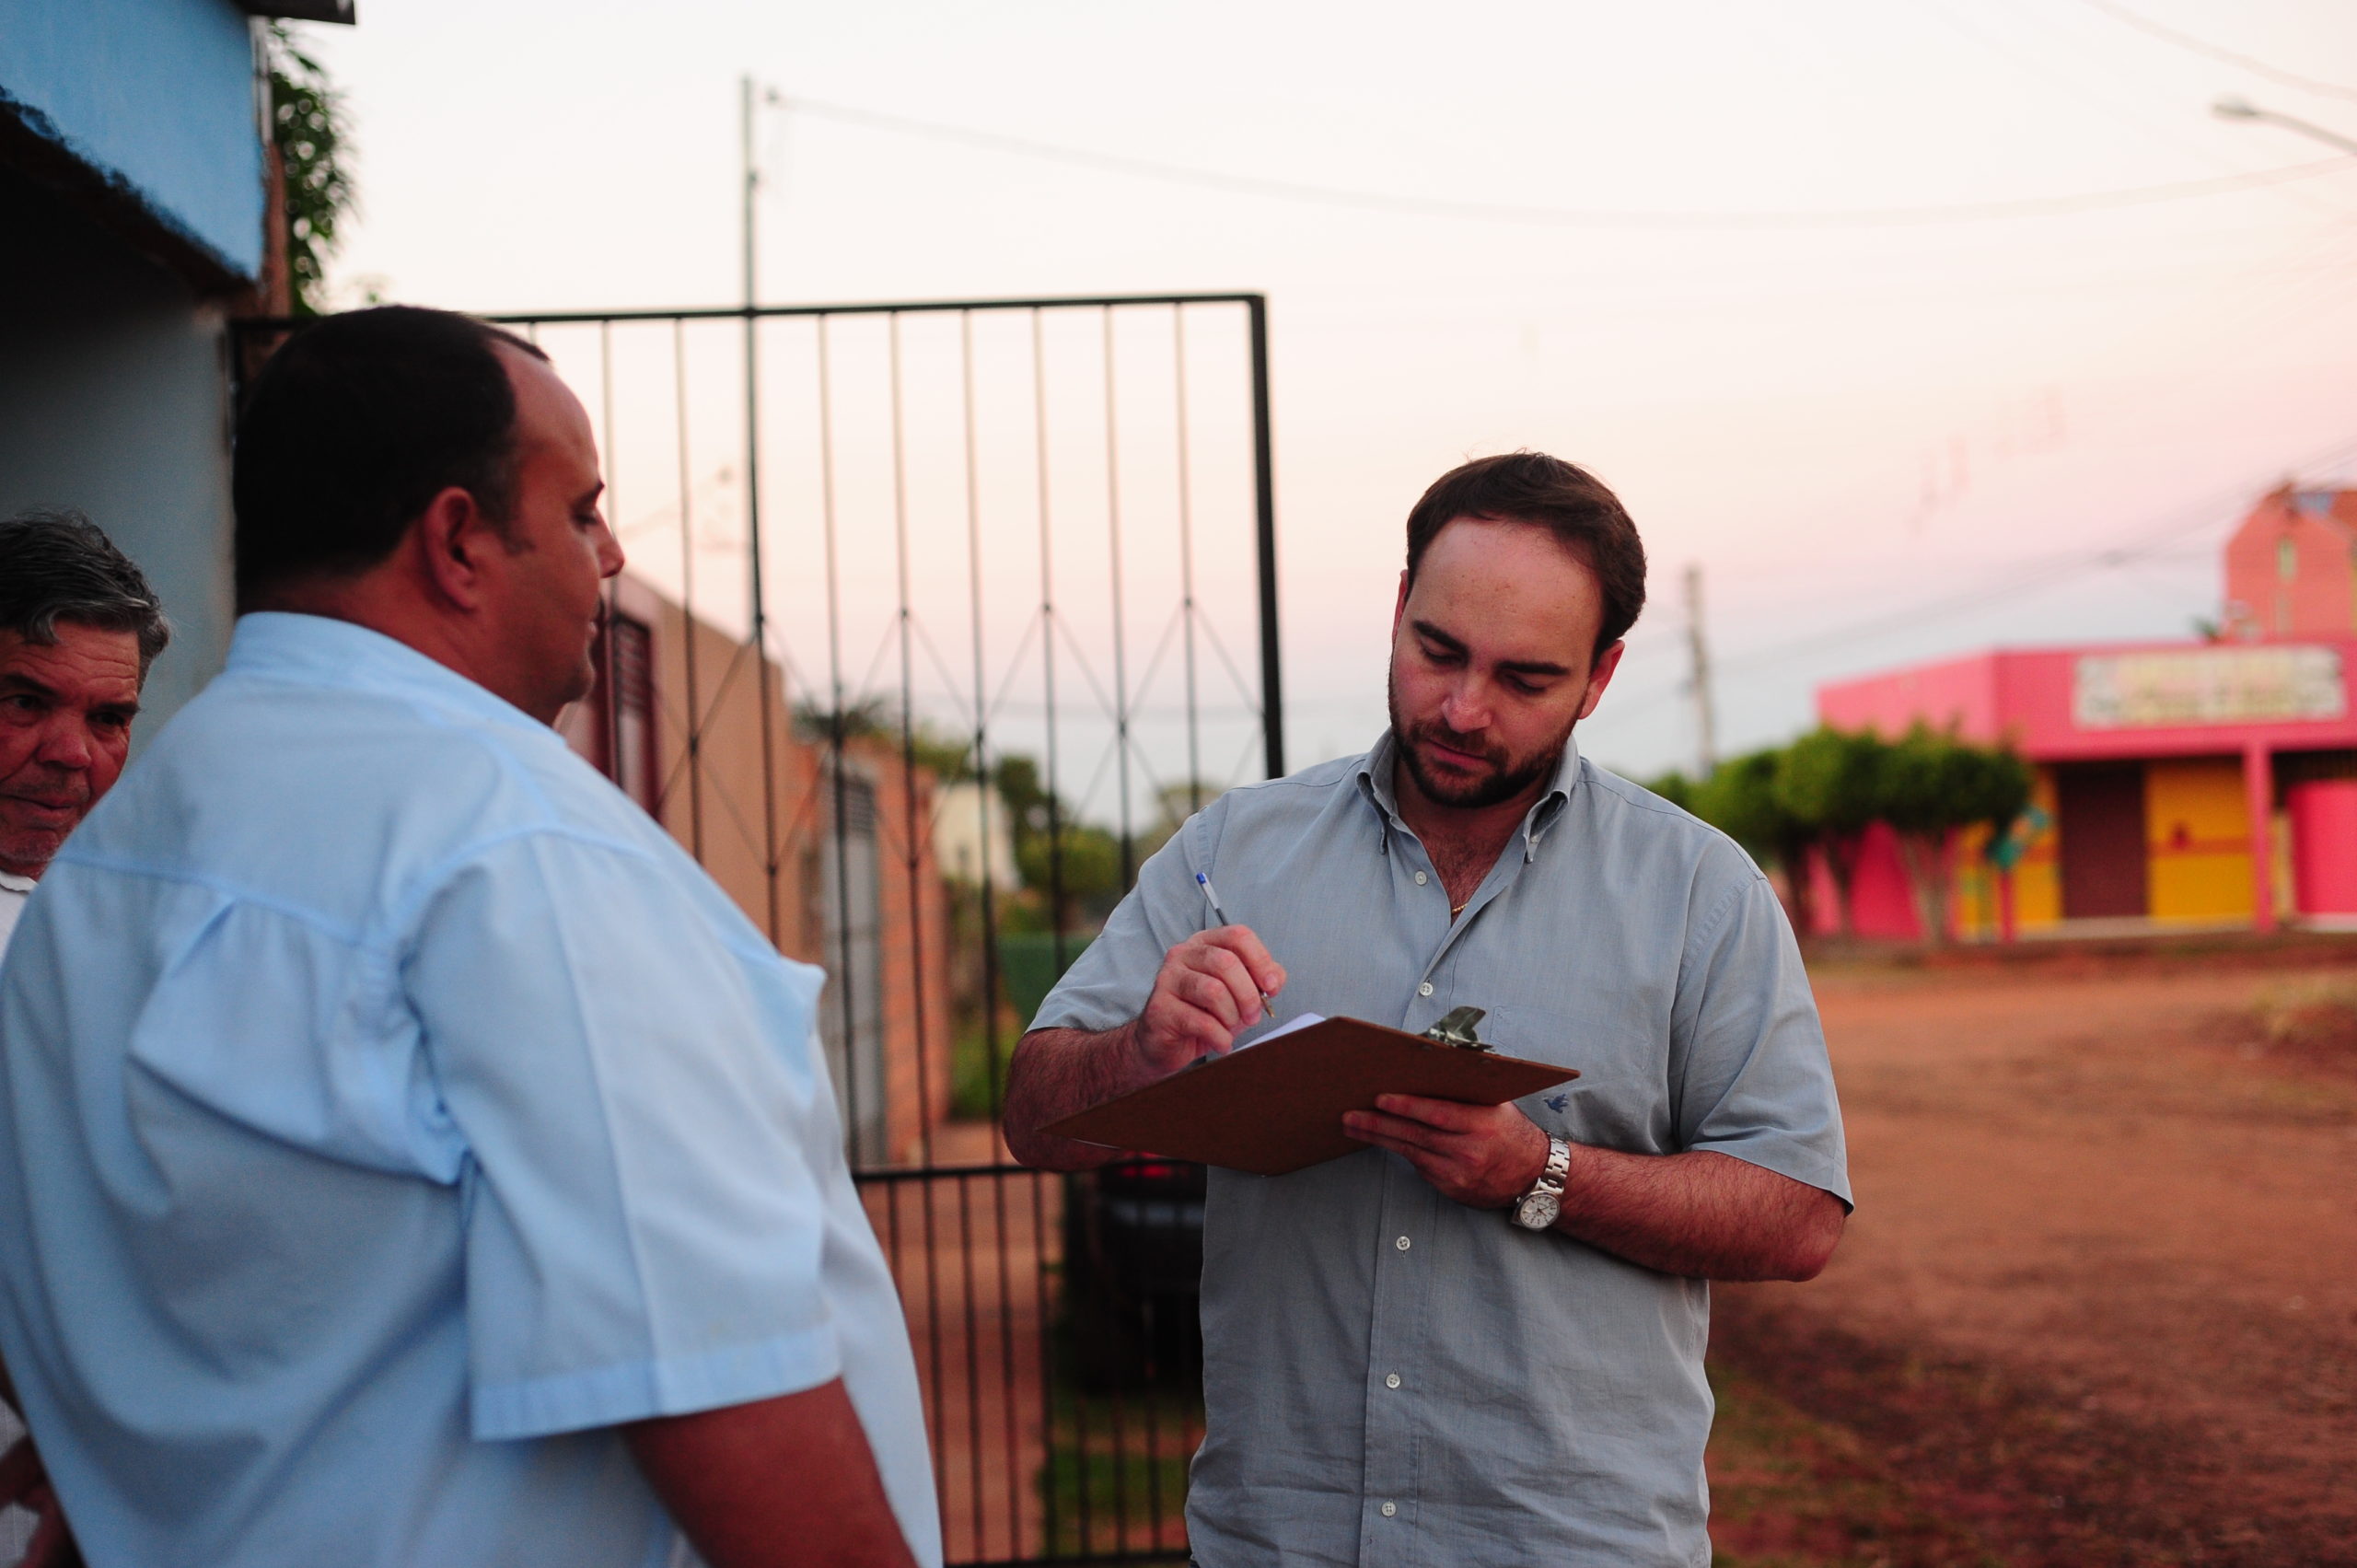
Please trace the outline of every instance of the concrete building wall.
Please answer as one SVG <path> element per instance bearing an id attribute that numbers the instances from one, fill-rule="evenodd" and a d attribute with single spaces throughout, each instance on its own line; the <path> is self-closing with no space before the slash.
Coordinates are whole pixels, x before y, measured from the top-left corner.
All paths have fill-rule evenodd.
<path id="1" fill-rule="evenodd" d="M 220 668 L 231 625 L 228 410 L 223 319 L 178 276 L 99 228 L 52 192 L 0 168 L 0 516 L 34 505 L 67 505 L 85 510 L 146 572 L 175 624 L 175 640 L 151 673 L 140 738 L 188 699 Z"/>
<path id="2" fill-rule="evenodd" d="M 265 172 L 257 107 L 251 22 L 231 0 L 0 0 L 0 99 L 31 128 L 136 200 L 152 218 L 211 253 L 227 271 L 251 278 L 262 263 Z"/>
<path id="3" fill-rule="evenodd" d="M 2267 639 L 2293 637 L 2346 637 L 2357 632 L 2357 492 L 2333 490 L 2301 492 L 2283 490 L 2263 498 L 2231 537 L 2225 551 L 2227 604 L 2223 625 L 2229 635 Z"/>

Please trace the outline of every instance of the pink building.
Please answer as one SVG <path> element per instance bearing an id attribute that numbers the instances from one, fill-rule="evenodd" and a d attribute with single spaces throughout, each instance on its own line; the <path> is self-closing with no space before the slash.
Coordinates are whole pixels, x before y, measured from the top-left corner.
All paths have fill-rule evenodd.
<path id="1" fill-rule="evenodd" d="M 1982 743 L 2009 739 L 2037 768 L 2036 832 L 2014 870 L 1999 873 L 1973 843 L 1959 845 L 1957 887 L 1948 918 L 1958 934 L 2084 929 L 2092 922 L 2165 925 L 2247 923 L 2265 931 L 2285 916 L 2318 923 L 2357 922 L 2357 491 L 2286 491 L 2262 499 L 2225 547 L 2228 603 L 2219 640 L 1998 650 L 1820 687 L 1817 709 L 1826 724 L 1896 737 L 1918 720 Z M 1853 889 L 1852 923 L 1862 935 L 1914 937 L 1923 934 L 1889 834 L 1871 833 Z"/>

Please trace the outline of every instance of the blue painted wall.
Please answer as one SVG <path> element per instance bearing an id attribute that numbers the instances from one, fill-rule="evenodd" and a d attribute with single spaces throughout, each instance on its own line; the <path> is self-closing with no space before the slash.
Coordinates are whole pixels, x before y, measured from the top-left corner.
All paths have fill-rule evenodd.
<path id="1" fill-rule="evenodd" d="M 0 0 L 0 95 L 37 113 L 36 126 L 62 142 L 84 162 L 124 182 L 166 223 L 207 249 L 233 271 L 251 278 L 259 273 L 263 255 L 264 163 L 256 111 L 252 41 L 248 17 L 228 0 Z"/>
<path id="2" fill-rule="evenodd" d="M 0 170 L 0 234 L 39 242 L 0 244 L 0 517 L 31 505 L 66 505 L 85 510 L 143 568 L 177 628 L 173 642 L 150 672 L 134 748 L 218 669 L 231 629 L 229 415 L 224 328 L 218 307 L 197 301 L 186 282 L 13 171 Z"/>

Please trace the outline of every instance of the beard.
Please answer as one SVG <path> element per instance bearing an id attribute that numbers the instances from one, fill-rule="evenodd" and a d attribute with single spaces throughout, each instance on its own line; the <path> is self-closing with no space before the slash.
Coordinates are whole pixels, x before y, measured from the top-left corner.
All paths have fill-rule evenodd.
<path id="1" fill-rule="evenodd" d="M 1436 805 L 1461 809 L 1477 809 L 1507 802 L 1532 787 L 1556 769 L 1577 720 L 1567 722 L 1554 738 L 1520 758 L 1477 737 L 1461 734 L 1435 721 L 1411 726 L 1403 722 L 1395 681 L 1387 681 L 1387 710 L 1401 760 L 1421 794 Z M 1419 749 L 1427 740 L 1483 759 L 1487 770 L 1467 780 L 1436 775 L 1427 765 Z"/>

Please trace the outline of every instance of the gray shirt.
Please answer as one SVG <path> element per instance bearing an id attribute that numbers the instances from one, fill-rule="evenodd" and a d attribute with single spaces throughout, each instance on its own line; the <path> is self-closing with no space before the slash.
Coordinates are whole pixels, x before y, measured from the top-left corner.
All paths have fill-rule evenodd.
<path id="1" fill-rule="evenodd" d="M 1713 1407 L 1703 1374 L 1709 1286 L 1633 1265 L 1557 1233 L 1532 1233 L 1440 1197 L 1401 1157 L 1372 1149 L 1278 1179 L 1211 1172 L 1202 1295 L 1207 1435 L 1192 1467 L 1189 1535 L 1203 1568 L 1528 1564 L 1689 1568 L 1710 1562 L 1702 1458 Z M 1139 1014 L 1165 950 L 1213 923 L 1194 873 L 1209 873 L 1231 919 L 1256 929 L 1289 974 L 1277 1021 L 1311 1010 L 1422 1030 L 1461 1004 L 1488 1008 L 1480 1037 L 1508 1053 L 1578 1067 L 1579 1079 L 1521 1103 L 1541 1128 L 1578 1142 L 1645 1154 L 1712 1149 L 1849 1198 L 1840 1119 L 1818 1019 L 1797 949 L 1772 888 L 1731 840 L 1567 749 L 1550 786 L 1457 920 L 1423 847 L 1398 815 L 1388 734 L 1371 753 L 1226 794 L 1196 816 L 1143 867 L 1137 887 L 1043 1005 L 1034 1028 L 1109 1028 Z"/>

